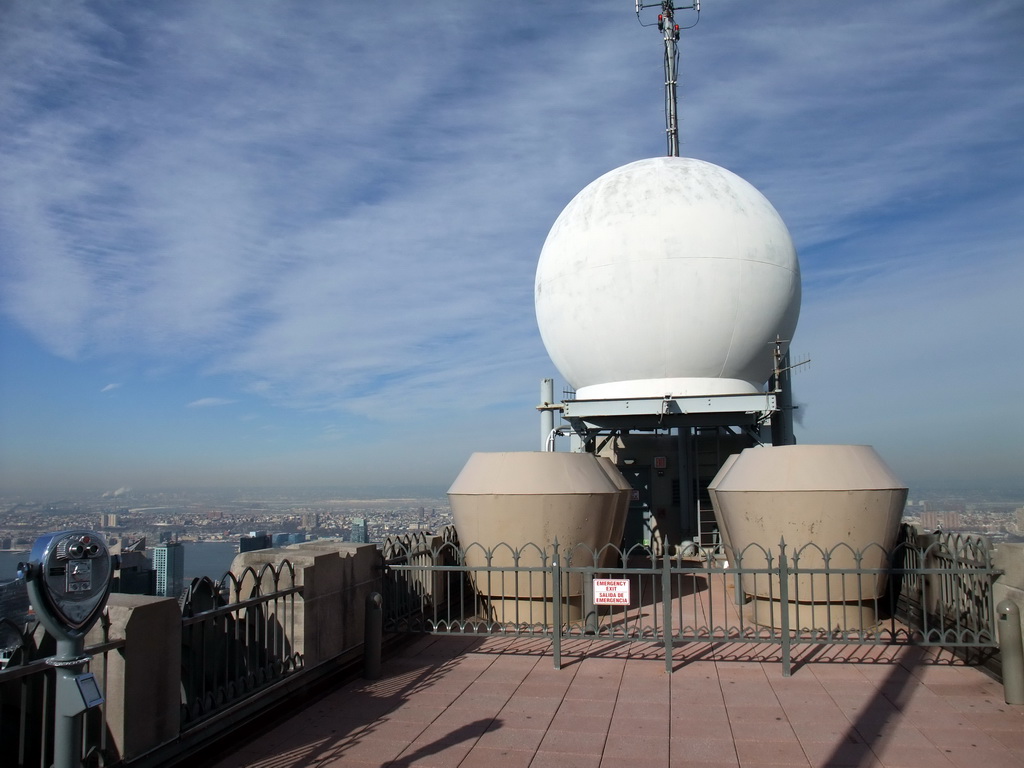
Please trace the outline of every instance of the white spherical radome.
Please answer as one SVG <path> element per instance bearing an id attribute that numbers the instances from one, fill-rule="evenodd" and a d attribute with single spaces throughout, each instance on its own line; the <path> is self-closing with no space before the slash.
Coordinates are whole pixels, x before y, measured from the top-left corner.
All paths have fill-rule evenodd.
<path id="1" fill-rule="evenodd" d="M 605 174 L 583 189 L 558 216 L 543 246 L 536 273 L 535 306 L 541 337 L 555 366 L 581 399 L 595 399 L 755 393 L 771 375 L 775 338 L 792 339 L 800 308 L 800 272 L 796 252 L 785 224 L 767 199 L 747 181 L 719 166 L 691 158 L 660 157 L 633 162 Z"/>

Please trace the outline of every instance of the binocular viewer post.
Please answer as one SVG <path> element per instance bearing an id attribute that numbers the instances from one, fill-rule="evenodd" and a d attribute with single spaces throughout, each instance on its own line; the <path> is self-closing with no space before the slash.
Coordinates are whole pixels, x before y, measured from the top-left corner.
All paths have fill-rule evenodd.
<path id="1" fill-rule="evenodd" d="M 100 533 L 84 530 L 70 530 L 43 535 L 34 543 L 29 562 L 19 564 L 18 576 L 25 581 L 30 601 L 38 619 L 57 642 L 57 654 L 45 661 L 57 671 L 55 707 L 53 768 L 80 768 L 82 762 L 81 715 L 88 709 L 101 705 L 104 699 L 94 675 L 83 670 L 89 658 L 84 652 L 84 637 L 100 617 L 109 594 L 116 558 L 111 556 L 104 537 Z"/>

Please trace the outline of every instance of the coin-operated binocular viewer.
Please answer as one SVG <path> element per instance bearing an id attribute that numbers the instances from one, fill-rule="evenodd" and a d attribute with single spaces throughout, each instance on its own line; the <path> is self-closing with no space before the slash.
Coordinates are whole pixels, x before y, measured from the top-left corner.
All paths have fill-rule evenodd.
<path id="1" fill-rule="evenodd" d="M 55 707 L 53 768 L 80 768 L 82 761 L 82 738 L 81 715 L 89 709 L 101 705 L 105 699 L 93 674 L 82 670 L 90 657 L 84 653 L 85 635 L 98 619 L 106 603 L 115 564 L 102 535 L 91 531 L 73 530 L 48 534 L 37 539 L 32 550 L 30 562 L 19 564 L 19 577 L 25 579 L 30 601 L 40 622 L 57 641 L 57 654 L 45 661 L 57 670 Z"/>

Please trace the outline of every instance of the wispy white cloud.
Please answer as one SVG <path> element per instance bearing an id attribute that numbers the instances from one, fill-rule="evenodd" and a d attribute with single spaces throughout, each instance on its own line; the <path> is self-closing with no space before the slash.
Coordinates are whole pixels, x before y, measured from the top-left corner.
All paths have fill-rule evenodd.
<path id="1" fill-rule="evenodd" d="M 198 408 L 217 407 L 234 404 L 236 401 L 232 399 L 212 397 L 209 397 L 198 399 L 187 404 L 186 408 Z"/>
<path id="2" fill-rule="evenodd" d="M 123 385 L 120 383 L 111 383 L 104 386 L 99 392 L 103 393 L 109 392 L 118 389 Z"/>
<path id="3" fill-rule="evenodd" d="M 137 369 L 200 369 L 274 404 L 384 423 L 417 420 L 425 438 L 463 413 L 532 405 L 537 378 L 553 373 L 536 331 L 532 302 L 533 270 L 548 227 L 569 198 L 596 176 L 630 160 L 663 153 L 659 34 L 637 26 L 629 8 L 526 2 L 488 9 L 487 26 L 466 4 L 444 3 L 394 8 L 344 4 L 176 3 L 123 8 L 42 1 L 5 7 L 0 39 L 0 227 L 6 247 L 0 266 L 0 310 L 56 356 L 89 362 L 118 360 Z M 953 2 L 706 4 L 700 24 L 681 40 L 682 150 L 730 168 L 759 186 L 783 213 L 801 252 L 806 303 L 796 345 L 815 355 L 814 369 L 798 379 L 811 434 L 826 436 L 818 417 L 844 424 L 834 393 L 852 380 L 886 388 L 887 396 L 872 401 L 877 424 L 917 425 L 944 407 L 939 377 L 975 371 L 946 341 L 1010 349 L 1021 318 L 1002 305 L 1024 242 L 1020 217 L 1024 188 L 1019 159 L 1024 131 L 1024 19 L 1015 0 L 997 0 L 968 10 Z M 1009 355 L 989 355 L 990 382 L 1017 374 Z M 914 350 L 915 366 L 901 366 L 898 351 Z"/>

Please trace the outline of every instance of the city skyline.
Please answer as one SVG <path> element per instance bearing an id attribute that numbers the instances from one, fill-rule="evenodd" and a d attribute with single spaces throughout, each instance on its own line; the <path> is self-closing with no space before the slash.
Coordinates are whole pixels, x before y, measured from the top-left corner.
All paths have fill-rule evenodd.
<path id="1" fill-rule="evenodd" d="M 528 3 L 482 9 L 446 2 L 420 7 L 217 3 L 111 7 L 96 3 L 14 2 L 0 5 L 0 360 L 0 491 L 204 486 L 450 484 L 472 451 L 538 449 L 538 379 L 557 375 L 540 341 L 533 312 L 533 275 L 544 238 L 561 209 L 586 184 L 616 166 L 664 153 L 660 34 L 638 25 L 631 4 Z M 1024 181 L 1023 11 L 1010 0 L 974 6 L 913 0 L 899 4 L 704 4 L 699 25 L 681 35 L 681 154 L 720 164 L 746 178 L 770 199 L 790 228 L 801 259 L 804 299 L 793 354 L 813 361 L 794 375 L 799 442 L 871 443 L 913 491 L 915 486 L 1019 487 L 1024 451 L 1011 426 L 1011 385 L 1024 377 L 1020 348 Z"/>

